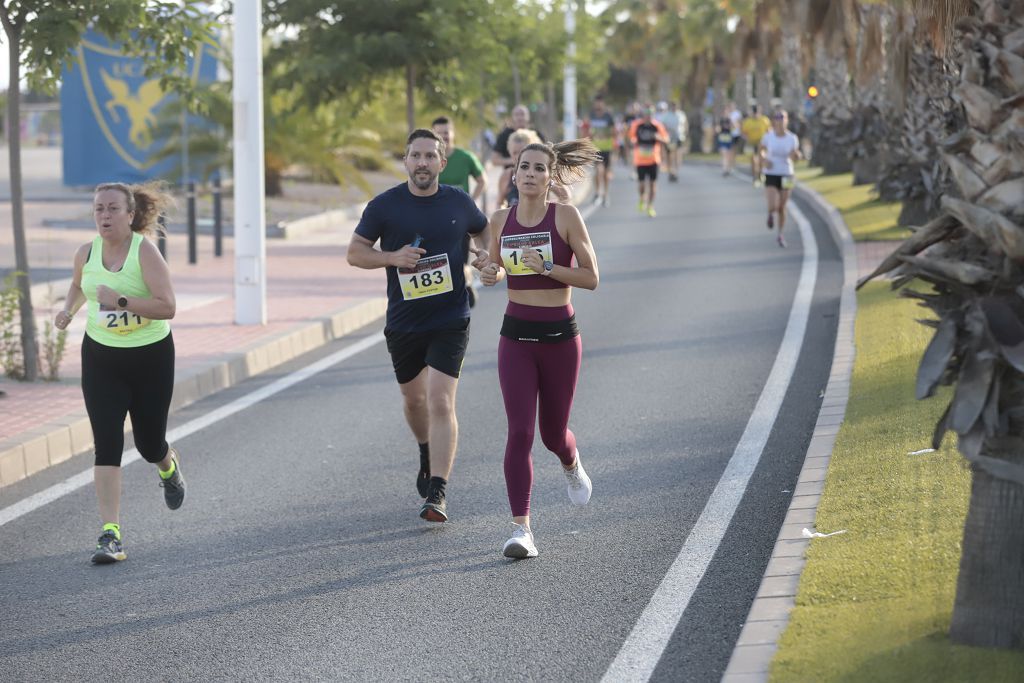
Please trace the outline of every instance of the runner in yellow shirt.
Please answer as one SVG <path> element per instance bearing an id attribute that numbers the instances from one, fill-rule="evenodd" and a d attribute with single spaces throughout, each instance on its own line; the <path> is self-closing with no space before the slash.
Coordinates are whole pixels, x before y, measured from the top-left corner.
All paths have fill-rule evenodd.
<path id="1" fill-rule="evenodd" d="M 749 115 L 741 122 L 741 132 L 745 140 L 750 144 L 754 151 L 751 157 L 751 168 L 754 186 L 760 188 L 763 184 L 762 178 L 761 159 L 758 152 L 761 139 L 771 128 L 771 121 L 760 112 L 758 104 L 753 104 Z"/>

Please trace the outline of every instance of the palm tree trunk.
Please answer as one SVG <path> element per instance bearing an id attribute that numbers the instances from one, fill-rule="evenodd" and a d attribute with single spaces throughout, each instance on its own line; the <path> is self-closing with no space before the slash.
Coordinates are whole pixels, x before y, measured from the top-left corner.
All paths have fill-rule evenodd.
<path id="1" fill-rule="evenodd" d="M 854 185 L 873 184 L 877 182 L 882 169 L 882 151 L 887 132 L 886 124 L 891 106 L 887 97 L 888 75 L 882 65 L 886 64 L 886 46 L 891 43 L 884 38 L 892 26 L 889 7 L 878 5 L 863 10 L 862 16 L 864 20 L 859 34 L 858 61 L 860 72 L 856 81 L 855 101 L 857 105 L 854 113 L 850 145 L 853 158 Z"/>
<path id="2" fill-rule="evenodd" d="M 782 106 L 793 117 L 801 114 L 804 97 L 804 82 L 803 77 L 801 39 L 795 19 L 784 19 L 782 39 L 782 51 L 780 59 L 780 65 L 782 77 L 781 90 Z"/>
<path id="3" fill-rule="evenodd" d="M 728 66 L 723 55 L 717 51 L 713 57 L 712 78 L 713 100 L 712 108 L 713 114 L 716 118 L 722 116 L 727 104 Z"/>
<path id="4" fill-rule="evenodd" d="M 673 98 L 674 84 L 674 73 L 670 71 L 664 71 L 659 74 L 658 81 L 658 100 L 667 102 Z"/>
<path id="5" fill-rule="evenodd" d="M 750 104 L 753 100 L 752 87 L 753 83 L 752 72 L 748 69 L 744 69 L 739 74 L 736 80 L 733 100 L 735 101 L 738 109 L 745 114 L 749 111 Z"/>
<path id="6" fill-rule="evenodd" d="M 903 208 L 899 219 L 900 225 L 923 225 L 938 214 L 940 198 L 950 184 L 948 169 L 940 156 L 940 142 L 964 125 L 961 108 L 952 98 L 951 94 L 960 70 L 953 58 L 942 59 L 935 54 L 930 45 L 915 44 L 908 67 L 906 98 L 899 124 L 889 127 L 892 131 L 885 143 L 883 168 L 878 183 L 879 196 L 884 200 L 903 200 Z"/>
<path id="7" fill-rule="evenodd" d="M 765 60 L 759 60 L 755 70 L 755 90 L 756 100 L 762 112 L 766 114 L 771 111 L 771 101 L 774 95 L 773 90 L 772 74 L 769 66 Z"/>
<path id="8" fill-rule="evenodd" d="M 828 174 L 849 172 L 853 166 L 849 147 L 841 139 L 849 133 L 852 111 L 852 100 L 849 87 L 849 76 L 845 58 L 840 55 L 834 55 L 819 41 L 815 66 L 819 91 L 811 124 L 812 163 L 823 168 L 824 172 Z"/>
<path id="9" fill-rule="evenodd" d="M 979 647 L 1024 649 L 1024 511 L 1024 486 L 1018 483 L 997 478 L 982 470 L 974 469 L 970 503 L 964 530 L 961 559 L 950 636 L 957 643 Z M 983 452 L 990 457 L 1024 466 L 1024 439 L 1018 438 L 989 439 Z"/>

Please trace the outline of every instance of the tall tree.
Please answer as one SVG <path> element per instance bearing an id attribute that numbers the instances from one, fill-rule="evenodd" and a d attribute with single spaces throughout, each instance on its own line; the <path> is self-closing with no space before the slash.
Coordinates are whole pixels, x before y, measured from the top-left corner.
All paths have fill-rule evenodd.
<path id="1" fill-rule="evenodd" d="M 941 25 L 951 26 L 942 16 L 931 14 L 914 15 L 905 10 L 894 17 L 896 26 L 889 72 L 891 79 L 890 100 L 895 105 L 883 146 L 883 164 L 878 182 L 878 191 L 882 199 L 903 201 L 899 222 L 904 225 L 922 225 L 938 214 L 940 198 L 951 185 L 949 171 L 939 152 L 939 141 L 964 125 L 962 108 L 955 102 L 952 93 L 958 79 L 961 60 L 955 54 L 957 46 L 947 49 L 949 39 Z"/>
<path id="2" fill-rule="evenodd" d="M 0 0 L 0 19 L 6 36 L 9 62 L 9 90 L 7 104 L 10 168 L 12 217 L 19 298 L 25 379 L 33 382 L 38 376 L 38 352 L 24 224 L 20 136 L 20 84 L 24 69 L 33 88 L 47 92 L 54 91 L 64 65 L 70 62 L 71 53 L 88 27 L 124 45 L 127 53 L 147 56 L 145 71 L 147 76 L 161 75 L 162 84 L 186 95 L 191 85 L 184 73 L 187 59 L 201 41 L 209 41 L 211 25 L 204 2 L 197 0 L 160 1 L 150 0 Z"/>
<path id="3" fill-rule="evenodd" d="M 917 398 L 930 397 L 938 384 L 955 384 L 952 401 L 936 427 L 932 443 L 937 448 L 947 430 L 957 433 L 959 450 L 972 467 L 972 483 L 950 634 L 952 641 L 973 646 L 1024 649 L 1024 467 L 1024 305 L 1020 294 L 1024 275 L 1024 148 L 1020 143 L 1024 120 L 1024 4 L 1022 0 L 969 0 L 935 23 L 941 33 L 959 27 L 959 46 L 964 62 L 953 95 L 964 110 L 966 125 L 940 142 L 941 152 L 951 172 L 960 197 L 943 196 L 940 215 L 915 232 L 868 278 L 896 269 L 897 287 L 919 279 L 932 286 L 922 291 L 905 291 L 936 313 L 935 334 L 921 360 L 917 380 Z M 969 14 L 956 23 L 958 12 Z"/>
<path id="4" fill-rule="evenodd" d="M 892 23 L 892 10 L 888 5 L 860 6 L 855 82 L 856 89 L 855 106 L 849 131 L 849 148 L 855 185 L 876 183 L 881 169 L 882 144 L 887 134 L 886 122 L 890 117 L 890 101 L 887 96 L 888 74 L 884 67 L 886 50 L 889 42 L 884 39 L 887 32 L 891 35 Z"/>
<path id="5" fill-rule="evenodd" d="M 826 173 L 839 173 L 851 170 L 851 162 L 844 139 L 850 128 L 853 105 L 848 66 L 852 62 L 857 40 L 856 9 L 854 0 L 811 0 L 808 15 L 808 34 L 816 38 L 814 68 L 819 91 L 811 121 L 810 136 L 813 148 L 811 162 L 823 168 Z"/>
<path id="6" fill-rule="evenodd" d="M 795 122 L 802 116 L 804 96 L 804 64 L 803 27 L 806 21 L 807 0 L 776 0 L 782 4 L 779 8 L 782 40 L 779 63 L 781 74 L 781 95 L 783 108 L 789 113 Z"/>
<path id="7" fill-rule="evenodd" d="M 264 7 L 265 24 L 269 27 L 285 29 L 287 37 L 272 52 L 270 59 L 287 67 L 289 81 L 302 85 L 312 105 L 355 93 L 370 101 L 380 80 L 400 72 L 406 81 L 406 118 L 409 129 L 415 128 L 415 96 L 420 83 L 443 83 L 445 70 L 487 59 L 493 45 L 480 37 L 492 35 L 504 10 L 484 0 L 390 0 L 386 2 L 366 2 L 362 0 L 266 0 Z M 475 71 L 472 83 L 480 76 Z"/>

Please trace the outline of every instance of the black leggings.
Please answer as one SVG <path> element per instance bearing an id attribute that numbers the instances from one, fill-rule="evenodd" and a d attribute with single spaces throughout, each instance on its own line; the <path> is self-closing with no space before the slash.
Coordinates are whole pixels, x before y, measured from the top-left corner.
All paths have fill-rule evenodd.
<path id="1" fill-rule="evenodd" d="M 146 461 L 159 463 L 167 454 L 166 428 L 174 381 L 175 350 L 172 336 L 169 332 L 165 339 L 140 347 L 122 348 L 103 345 L 86 335 L 81 346 L 82 368 L 82 390 L 94 437 L 95 447 L 95 464 L 99 466 L 120 466 L 124 445 L 124 424 L 127 413 L 131 416 L 135 446 Z"/>

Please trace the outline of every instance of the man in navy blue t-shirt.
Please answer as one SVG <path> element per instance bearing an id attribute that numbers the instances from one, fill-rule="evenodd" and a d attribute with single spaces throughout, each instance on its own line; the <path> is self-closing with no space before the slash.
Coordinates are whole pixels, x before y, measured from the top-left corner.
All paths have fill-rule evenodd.
<path id="1" fill-rule="evenodd" d="M 438 178 L 446 164 L 445 145 L 433 131 L 418 128 L 409 135 L 404 162 L 410 179 L 370 200 L 350 241 L 347 257 L 348 263 L 364 269 L 386 268 L 388 301 L 385 336 L 403 398 L 406 419 L 420 446 L 420 468 L 416 481 L 418 493 L 426 499 L 419 515 L 430 522 L 447 521 L 446 487 L 456 452 L 457 422 L 454 408 L 457 385 L 468 341 L 470 313 L 464 271 L 466 236 L 471 235 L 481 247 L 472 250 L 481 264 L 487 261 L 488 220 L 465 191 L 459 188 L 439 185 Z M 373 248 L 379 239 L 381 249 Z"/>

